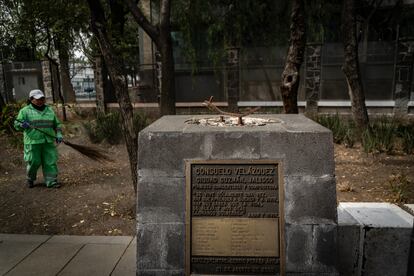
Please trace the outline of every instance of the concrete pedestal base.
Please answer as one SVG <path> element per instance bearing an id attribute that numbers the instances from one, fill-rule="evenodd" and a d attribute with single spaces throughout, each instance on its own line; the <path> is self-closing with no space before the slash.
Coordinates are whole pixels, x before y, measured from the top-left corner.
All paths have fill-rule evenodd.
<path id="1" fill-rule="evenodd" d="M 374 275 L 383 275 L 406 276 L 409 262 L 410 244 L 413 225 L 413 216 L 412 216 L 397 206 L 387 203 L 340 203 L 338 207 L 338 218 L 339 222 L 338 235 L 338 267 L 341 274 L 345 276 Z"/>
<path id="2" fill-rule="evenodd" d="M 332 136 L 330 131 L 301 115 L 258 115 L 250 117 L 272 118 L 281 122 L 262 126 L 249 127 L 245 126 L 219 127 L 211 127 L 185 123 L 188 119 L 206 117 L 204 116 L 165 116 L 142 131 L 139 136 L 138 192 L 137 205 L 137 275 L 184 275 L 185 245 L 185 160 L 280 160 L 283 166 L 284 198 L 285 243 L 286 275 L 336 275 L 336 254 L 337 226 L 336 193 L 334 171 L 334 158 Z"/>

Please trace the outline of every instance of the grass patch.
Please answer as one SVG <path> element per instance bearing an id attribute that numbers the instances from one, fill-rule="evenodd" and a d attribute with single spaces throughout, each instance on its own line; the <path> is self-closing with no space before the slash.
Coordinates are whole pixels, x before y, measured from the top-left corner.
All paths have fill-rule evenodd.
<path id="1" fill-rule="evenodd" d="M 340 144 L 344 144 L 348 147 L 353 147 L 356 141 L 354 123 L 353 125 L 352 121 L 341 118 L 337 112 L 335 115 L 323 115 L 317 116 L 316 120 L 318 123 L 331 130 L 333 134 L 333 139 L 335 143 Z"/>
<path id="2" fill-rule="evenodd" d="M 403 122 L 394 118 L 383 116 L 370 123 L 370 128 L 364 131 L 362 135 L 362 144 L 364 152 L 369 153 L 384 153 L 390 154 L 397 150 L 401 150 L 400 142 L 398 138 L 404 135 L 398 130 L 403 128 Z"/>
<path id="3" fill-rule="evenodd" d="M 339 114 L 333 115 L 319 115 L 314 119 L 319 123 L 332 131 L 334 143 L 343 144 L 347 147 L 353 147 L 357 141 L 360 141 L 364 152 L 369 153 L 384 153 L 391 154 L 397 151 L 402 151 L 408 154 L 412 154 L 414 150 L 414 124 L 396 118 L 384 116 L 371 120 L 370 126 L 359 135 L 357 135 L 357 130 L 352 120 L 339 116 Z"/>
<path id="4" fill-rule="evenodd" d="M 409 195 L 409 188 L 412 184 L 408 179 L 406 175 L 402 174 L 398 174 L 396 175 L 392 175 L 389 181 L 389 186 L 392 193 L 394 202 L 399 203 L 405 203 L 408 201 Z"/>
<path id="5" fill-rule="evenodd" d="M 414 124 L 404 124 L 406 125 L 402 125 L 398 126 L 397 134 L 399 138 L 401 146 L 401 149 L 407 154 L 412 154 L 414 149 Z"/>

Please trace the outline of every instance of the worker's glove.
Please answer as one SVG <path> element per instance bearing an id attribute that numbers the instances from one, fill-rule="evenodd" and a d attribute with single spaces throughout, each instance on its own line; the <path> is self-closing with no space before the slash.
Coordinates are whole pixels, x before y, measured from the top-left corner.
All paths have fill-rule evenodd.
<path id="1" fill-rule="evenodd" d="M 61 143 L 63 142 L 63 137 L 57 137 L 56 139 L 56 143 L 60 144 Z"/>
<path id="2" fill-rule="evenodd" d="M 30 125 L 28 121 L 23 121 L 20 126 L 25 129 L 31 128 L 30 127 Z"/>

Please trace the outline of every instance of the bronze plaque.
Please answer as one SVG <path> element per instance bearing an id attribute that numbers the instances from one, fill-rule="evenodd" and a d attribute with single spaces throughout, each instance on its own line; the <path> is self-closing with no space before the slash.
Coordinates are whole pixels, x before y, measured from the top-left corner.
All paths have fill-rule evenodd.
<path id="1" fill-rule="evenodd" d="M 238 275 L 274 275 L 279 273 L 283 276 L 283 253 L 282 226 L 281 213 L 283 193 L 279 188 L 281 181 L 279 162 L 263 161 L 188 161 L 187 166 L 186 178 L 187 186 L 187 241 L 186 255 L 187 267 L 187 275 L 193 274 Z"/>

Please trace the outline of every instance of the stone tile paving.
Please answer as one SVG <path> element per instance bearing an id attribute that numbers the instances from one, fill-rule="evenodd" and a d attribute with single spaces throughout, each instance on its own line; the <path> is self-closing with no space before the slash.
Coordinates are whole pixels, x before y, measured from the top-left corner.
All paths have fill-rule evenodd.
<path id="1" fill-rule="evenodd" d="M 0 234 L 0 275 L 123 275 L 127 276 L 136 274 L 136 241 L 133 237 L 121 236 L 62 236 L 32 235 Z"/>

